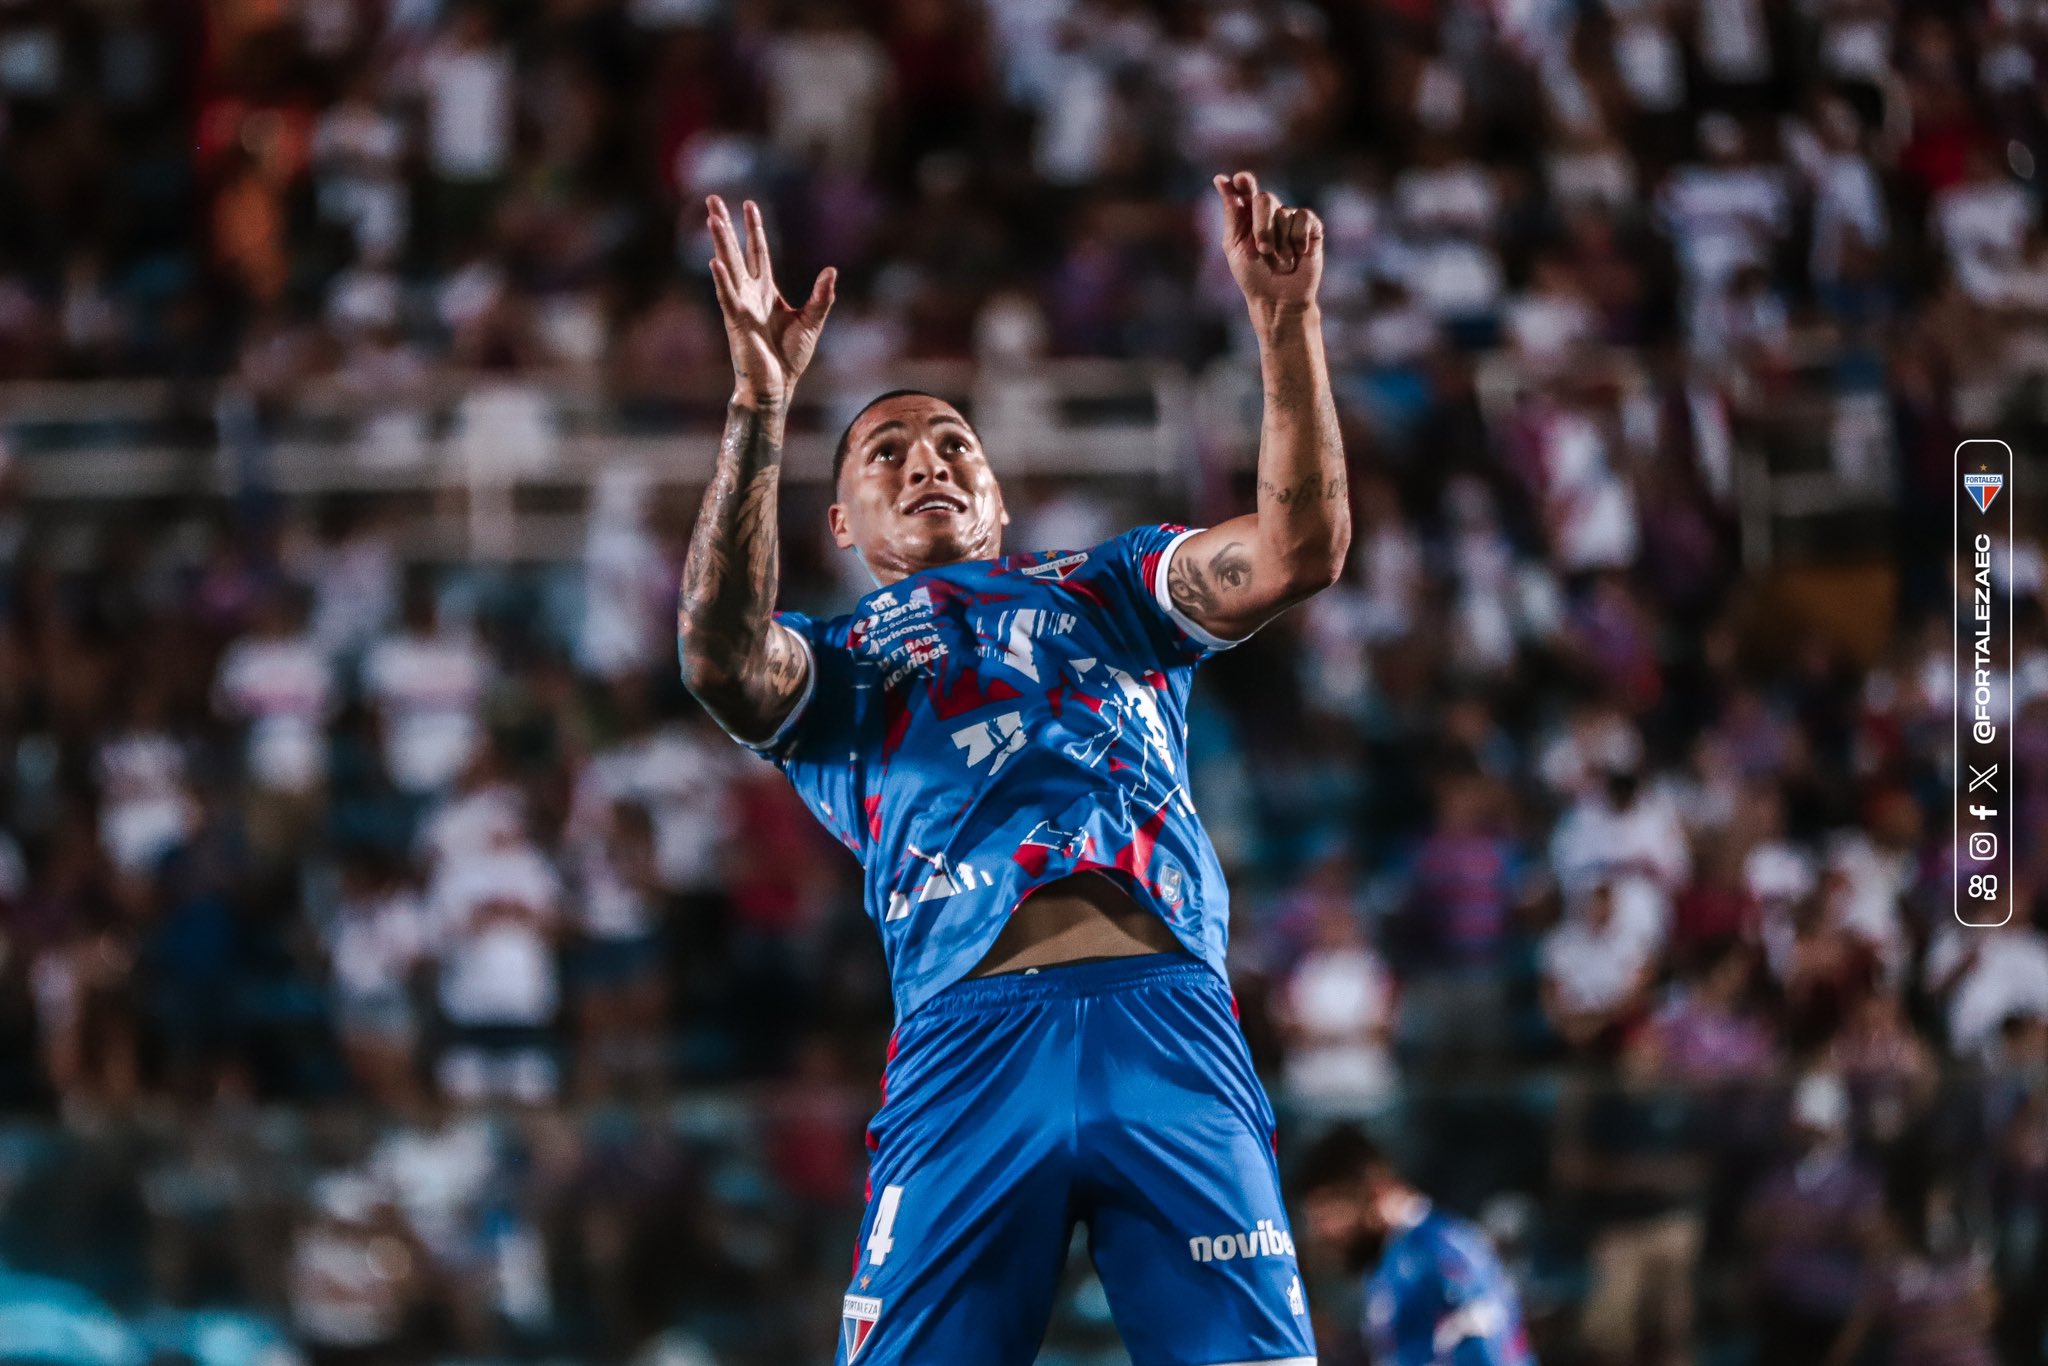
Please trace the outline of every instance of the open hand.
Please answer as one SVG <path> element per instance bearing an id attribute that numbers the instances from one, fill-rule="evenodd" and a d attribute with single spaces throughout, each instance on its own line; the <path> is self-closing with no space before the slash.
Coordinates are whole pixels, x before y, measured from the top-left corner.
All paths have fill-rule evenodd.
<path id="1" fill-rule="evenodd" d="M 836 269 L 822 270 L 802 308 L 792 307 L 780 294 L 774 281 L 759 207 L 751 200 L 743 204 L 749 241 L 744 248 L 725 202 L 713 195 L 707 201 L 709 227 L 716 253 L 710 267 L 727 335 L 739 395 L 753 402 L 784 403 L 811 360 L 836 292 Z"/>
<path id="2" fill-rule="evenodd" d="M 1315 301 L 1323 266 L 1323 224 L 1309 208 L 1285 208 L 1272 193 L 1259 190 L 1256 178 L 1248 171 L 1229 176 L 1218 175 L 1212 180 L 1225 205 L 1224 249 L 1232 274 L 1250 305 L 1303 307 Z"/>

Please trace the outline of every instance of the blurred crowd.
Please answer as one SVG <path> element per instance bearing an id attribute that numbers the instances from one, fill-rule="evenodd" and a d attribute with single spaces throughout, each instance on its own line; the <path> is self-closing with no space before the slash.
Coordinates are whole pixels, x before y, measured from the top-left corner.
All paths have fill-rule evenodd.
<path id="1" fill-rule="evenodd" d="M 1359 396 L 1405 427 L 1424 403 L 1403 373 L 1440 341 L 1507 348 L 1552 369 L 1590 340 L 1689 354 L 1711 378 L 1736 365 L 1781 372 L 1815 343 L 1852 352 L 1838 385 L 1874 393 L 1905 318 L 1961 355 L 1908 344 L 1911 365 L 2039 370 L 2048 268 L 2033 187 L 2047 127 L 2037 74 L 2047 20 L 2024 0 L 1959 5 L 1895 0 L 1286 0 L 869 0 L 223 0 L 203 6 L 16 0 L 0 16 L 0 377 L 257 375 L 274 384 L 323 374 L 385 398 L 442 370 L 576 374 L 655 394 L 721 369 L 697 207 L 709 191 L 763 201 L 788 282 L 838 265 L 842 297 L 822 363 L 861 371 L 907 356 L 1129 355 L 1196 364 L 1231 348 L 1238 303 L 1217 253 L 1211 172 L 1244 166 L 1325 214 L 1334 266 L 1326 290 L 1342 358 L 1382 378 Z"/>
<path id="2" fill-rule="evenodd" d="M 2048 243 L 2038 223 L 2048 9 L 1872 0 L 1249 4 L 1220 0 L 903 0 L 863 5 L 708 1 L 16 3 L 0 5 L 0 377 L 234 377 L 277 396 L 322 376 L 390 402 L 447 374 L 580 375 L 640 396 L 699 390 L 726 372 L 693 207 L 707 191 L 763 200 L 786 283 L 842 269 L 820 365 L 861 380 L 904 358 L 1118 355 L 1203 367 L 1245 352 L 1207 174 L 1245 165 L 1328 222 L 1326 305 L 1360 535 L 1343 583 L 1205 668 L 1192 715 L 1193 788 L 1234 883 L 1233 968 L 1256 1058 L 1301 1133 L 1331 1114 L 1367 1115 L 1436 1197 L 1489 1220 L 1536 1309 L 1547 1362 L 1825 1362 L 2036 1366 L 2048 1356 L 2048 647 L 2039 546 L 2001 546 L 1995 569 L 2018 603 L 2016 907 L 2006 928 L 1963 931 L 1949 913 L 1949 451 L 2048 357 Z M 0 1262 L 90 1282 L 114 1299 L 268 1304 L 322 1363 L 572 1350 L 600 1359 L 798 1361 L 826 1346 L 890 1005 L 853 868 L 766 767 L 719 735 L 677 685 L 673 590 L 695 490 L 614 484 L 596 501 L 581 562 L 525 568 L 405 562 L 386 500 L 178 505 L 48 535 L 20 498 L 22 450 L 0 496 L 0 1106 L 64 1119 L 71 1141 L 0 1147 Z M 1884 591 L 1808 621 L 1773 608 L 1737 558 L 1734 449 L 1796 442 L 1782 415 L 1818 391 L 1825 465 L 1886 490 Z M 1014 480 L 1012 549 L 1083 547 L 1141 520 L 1225 516 L 1250 496 L 1216 450 L 1192 504 L 1144 487 Z M 785 597 L 833 611 L 861 588 L 805 488 L 786 500 Z M 1349 1366 L 1342 1279 L 1322 1268 L 1326 1362 Z M 1064 1310 L 1063 1343 L 1101 1339 L 1100 1301 L 1083 1282 Z M 1486 356 L 1519 377 L 1507 400 L 1480 392 Z"/>

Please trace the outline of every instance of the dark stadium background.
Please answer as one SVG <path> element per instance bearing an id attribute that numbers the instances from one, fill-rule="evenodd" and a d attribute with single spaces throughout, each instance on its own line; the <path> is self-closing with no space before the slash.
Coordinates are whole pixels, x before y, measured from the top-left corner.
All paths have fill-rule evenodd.
<path id="1" fill-rule="evenodd" d="M 1243 167 L 1329 225 L 1324 307 L 1360 530 L 1344 582 L 1203 671 L 1192 735 L 1195 794 L 1233 878 L 1235 987 L 1291 1152 L 1334 1117 L 1363 1117 L 1431 1196 L 1485 1222 L 1521 1284 L 1545 1363 L 1810 1363 L 1855 1301 L 1876 1314 L 1859 1364 L 2039 1366 L 2048 1311 L 2048 654 L 2037 541 L 2000 559 L 2018 603 L 2016 922 L 1963 933 L 1948 918 L 1949 458 L 1965 434 L 2010 440 L 2020 530 L 2037 524 L 2047 348 L 2048 7 L 2035 0 L 868 0 L 3 0 L 0 64 L 0 1360 L 259 1366 L 516 1361 L 748 1366 L 829 1360 L 890 1005 L 851 861 L 814 828 L 776 774 L 722 739 L 677 686 L 672 634 L 676 569 L 728 386 L 698 207 L 708 192 L 763 203 L 785 281 L 836 264 L 842 293 L 796 420 L 785 505 L 785 598 L 830 610 L 864 586 L 822 534 L 828 435 L 873 392 L 922 382 L 969 407 L 1013 499 L 1012 549 L 1081 546 L 1142 520 L 1215 518 L 1245 505 L 1259 394 L 1208 176 Z M 1078 1261 L 1043 1362 L 1121 1362 L 1100 1291 Z M 479 1074 L 454 1046 L 449 1010 L 530 1032 L 536 1066 Z M 1356 1286 L 1325 1260 L 1310 1278 L 1327 1366 L 1357 1366 Z M 503 902 L 497 934 L 460 929 L 479 899 Z"/>

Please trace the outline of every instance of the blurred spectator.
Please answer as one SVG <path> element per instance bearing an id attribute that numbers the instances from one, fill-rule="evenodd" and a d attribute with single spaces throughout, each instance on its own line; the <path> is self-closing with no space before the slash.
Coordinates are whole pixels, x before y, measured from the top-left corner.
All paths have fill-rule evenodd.
<path id="1" fill-rule="evenodd" d="M 1760 1360 L 1770 1366 L 1823 1361 L 1839 1340 L 1857 1303 L 1882 1211 L 1882 1184 L 1850 1143 L 1850 1098 L 1839 1077 L 1818 1071 L 1802 1078 L 1792 1098 L 1791 1151 L 1780 1168 L 1761 1183 L 1749 1201 L 1744 1220 L 1757 1255 L 1756 1284 Z"/>
<path id="2" fill-rule="evenodd" d="M 1337 1103 L 1352 1113 L 1386 1099 L 1396 1077 L 1389 1045 L 1396 1013 L 1395 987 L 1389 972 L 1367 942 L 1360 924 L 1345 904 L 1326 901 L 1315 914 L 1313 943 L 1293 968 L 1279 994 L 1275 1010 L 1288 1043 L 1286 1085 L 1307 1104 Z"/>
<path id="3" fill-rule="evenodd" d="M 360 516 L 344 505 L 327 509 L 316 529 L 316 540 L 306 553 L 306 577 L 313 586 L 311 632 L 330 659 L 353 663 L 385 626 L 398 603 L 400 571 L 390 536 L 370 516 Z M 389 387 L 378 386 L 381 399 L 395 397 Z"/>
<path id="4" fill-rule="evenodd" d="M 362 1176 L 337 1172 L 321 1178 L 313 1188 L 313 1215 L 299 1230 L 291 1251 L 290 1294 L 293 1323 L 315 1366 L 351 1366 L 392 1360 L 400 1345 L 411 1307 L 421 1291 L 421 1269 L 389 1206 L 382 1203 L 372 1182 Z"/>
<path id="5" fill-rule="evenodd" d="M 1867 1287 L 1856 1314 L 1826 1361 L 1831 1366 L 1856 1360 L 1866 1341 L 1874 1337 L 1889 1344 L 1893 1359 L 1942 1366 L 1995 1366 L 1992 1331 L 1996 1300 L 1986 1263 L 1968 1246 L 1954 1187 L 1941 1179 L 1915 1173 L 1897 1183 L 1905 1188 L 1890 1199 L 1880 1245 L 1866 1277 Z"/>
<path id="6" fill-rule="evenodd" d="M 1544 1009 L 1557 1033 L 1576 1050 L 1611 1048 L 1645 1008 L 1646 994 L 1656 967 L 1653 949 L 1644 936 L 1625 927 L 1617 912 L 1617 879 L 1605 872 L 1596 872 L 1583 890 L 1575 894 L 1565 923 L 1550 932 L 1542 947 Z"/>
<path id="7" fill-rule="evenodd" d="M 1880 961 L 1871 946 L 1843 923 L 1839 899 L 1840 879 L 1830 874 L 1819 893 L 1802 901 L 1793 913 L 1792 934 L 1781 956 L 1771 959 L 1782 991 L 1788 1040 L 1796 1051 L 1805 1051 L 1821 1045 L 1851 1019 L 1880 984 Z"/>
<path id="8" fill-rule="evenodd" d="M 419 1243 L 440 1279 L 457 1280 L 474 1273 L 481 1255 L 483 1204 L 490 1188 L 499 1154 L 490 1124 L 480 1116 L 468 1115 L 429 1097 L 416 1121 L 384 1133 L 367 1157 L 366 1170 L 403 1215 L 411 1236 Z"/>
<path id="9" fill-rule="evenodd" d="M 1661 945 L 1669 932 L 1672 900 L 1689 872 L 1688 845 L 1669 794 L 1645 785 L 1634 761 L 1609 766 L 1596 785 L 1590 785 L 1559 822 L 1551 846 L 1552 865 L 1560 882 L 1570 888 L 1594 877 L 1610 882 L 1623 932 L 1641 939 L 1650 949 Z"/>
<path id="10" fill-rule="evenodd" d="M 461 1102 L 493 1098 L 539 1103 L 554 1097 L 559 1081 L 555 1031 L 562 995 L 555 946 L 563 930 L 563 889 L 553 868 L 515 826 L 495 830 L 481 847 L 452 854 L 439 866 L 427 896 L 436 925 L 436 956 L 440 964 L 439 1005 L 453 1031 L 436 1064 L 437 1081 L 448 1096 Z"/>
<path id="11" fill-rule="evenodd" d="M 422 1034 L 414 1005 L 416 972 L 429 961 L 430 929 L 423 906 L 386 857 L 365 850 L 343 864 L 339 899 L 327 935 L 327 956 L 331 967 L 336 1027 L 349 1066 L 366 1095 L 389 1107 L 408 1111 L 416 1098 L 418 1055 Z"/>
<path id="12" fill-rule="evenodd" d="M 2048 936 L 2017 918 L 1998 928 L 1978 930 L 1951 925 L 1942 927 L 1929 951 L 1925 970 L 1936 997 L 1947 1000 L 1948 1046 L 1955 1054 L 1967 1056 L 1986 1048 L 2005 1019 L 2017 1015 L 2048 1019 Z"/>
<path id="13" fill-rule="evenodd" d="M 649 491 L 645 480 L 622 471 L 600 481 L 583 555 L 583 584 L 586 600 L 576 649 L 581 670 L 598 678 L 642 677 L 658 667 L 670 652 L 674 594 L 680 573 L 645 527 Z"/>
<path id="14" fill-rule="evenodd" d="M 1693 881 L 1680 893 L 1674 907 L 1672 949 L 1682 962 L 1696 962 L 1723 952 L 1733 944 L 1754 939 L 1758 931 L 1756 904 L 1742 883 L 1740 862 L 1728 840 L 1705 843 Z"/>
<path id="15" fill-rule="evenodd" d="M 1826 1065 L 1842 1078 L 1850 1097 L 1852 1130 L 1859 1143 L 1874 1152 L 1891 1152 L 1921 1123 L 1934 1103 L 1939 1077 L 1932 1049 L 1910 1029 L 1898 997 L 1877 991 L 1857 1005 L 1829 1047 Z"/>
<path id="16" fill-rule="evenodd" d="M 507 777 L 505 755 L 486 741 L 459 775 L 455 786 L 421 823 L 417 843 L 428 873 L 435 877 L 456 865 L 485 857 L 492 848 L 526 839 L 527 805 L 523 792 Z"/>
<path id="17" fill-rule="evenodd" d="M 1968 157 L 1966 178 L 1941 190 L 1934 200 L 1932 234 L 1946 252 L 1947 264 L 1967 295 L 1978 302 L 1988 302 L 2000 296 L 2007 274 L 2019 264 L 2022 248 L 2037 214 L 2032 199 L 2006 176 L 1988 148 L 1977 148 Z"/>
<path id="18" fill-rule="evenodd" d="M 1694 1283 L 1704 1230 L 1697 1204 L 1706 1170 L 1694 1097 L 1668 1077 L 1659 1032 L 1639 1021 L 1612 1044 L 1613 1065 L 1578 1079 L 1561 1100 L 1554 1163 L 1558 1187 L 1576 1200 L 1590 1229 L 1592 1282 L 1584 1309 L 1582 1336 L 1595 1361 L 1606 1363 L 1675 1363 L 1690 1360 L 1693 1337 Z"/>
<path id="19" fill-rule="evenodd" d="M 1499 829 L 1499 794 L 1476 774 L 1456 774 L 1439 781 L 1437 827 L 1420 843 L 1412 865 L 1408 914 L 1415 962 L 1404 992 L 1406 1007 L 1417 1021 L 1418 1047 L 1430 1060 L 1497 1059 L 1509 1051 L 1510 985 L 1505 970 L 1518 912 L 1527 895 L 1522 852 Z"/>
<path id="20" fill-rule="evenodd" d="M 1694 970 L 1693 977 L 1654 1016 L 1659 1059 L 1669 1079 L 1689 1087 L 1712 1089 L 1736 1082 L 1760 1082 L 1767 1078 L 1778 1060 L 1777 1040 L 1758 1008 L 1755 957 L 1749 949 L 1736 944 Z"/>
<path id="21" fill-rule="evenodd" d="M 113 918 L 113 906 L 90 846 L 74 837 L 66 841 L 70 850 L 53 858 L 39 891 L 56 923 L 35 958 L 30 977 L 45 1071 L 55 1092 L 70 1105 L 121 1106 L 133 1101 L 140 1083 L 139 1013 L 133 978 L 135 946 L 131 932 Z"/>
<path id="22" fill-rule="evenodd" d="M 766 1113 L 769 1129 L 765 1156 L 781 1187 L 805 1207 L 805 1217 L 812 1220 L 828 1219 L 841 1208 L 860 1180 L 855 1134 L 859 1126 L 858 1105 L 845 1080 L 844 1067 L 831 1040 L 814 1036 L 799 1046 L 791 1079 L 770 1102 Z"/>
<path id="23" fill-rule="evenodd" d="M 306 614 L 302 595 L 278 593 L 259 605 L 253 633 L 232 645 L 222 659 L 215 693 L 224 716 L 246 725 L 249 779 L 262 799 L 250 809 L 252 836 L 260 847 L 279 854 L 294 844 L 313 813 L 311 805 L 326 777 L 323 729 L 334 703 L 334 682 L 328 661 L 306 630 Z"/>
<path id="24" fill-rule="evenodd" d="M 2048 1026 L 2035 1030 L 2028 1071 L 2034 1084 L 2013 1110 L 2000 1131 L 1991 1195 L 1997 1221 L 1996 1266 L 2001 1296 L 1998 1334 L 2000 1347 L 2006 1359 L 2025 1361 L 2027 1352 L 2035 1350 L 2048 1328 L 2048 1302 L 2036 1291 L 2048 1266 L 2048 1246 L 2036 1235 L 2048 1213 L 2048 1088 L 2040 1084 L 2044 1066 L 2048 1064 Z"/>
<path id="25" fill-rule="evenodd" d="M 495 183 L 510 171 L 515 122 L 513 57 L 494 31 L 493 11 L 483 4 L 470 3 L 453 10 L 450 30 L 425 53 L 419 71 L 427 108 L 427 145 L 430 164 L 437 180 L 434 212 L 445 241 L 466 245 L 472 243 L 487 225 Z"/>
<path id="26" fill-rule="evenodd" d="M 701 715 L 663 715 L 664 698 L 673 698 L 678 688 L 655 689 L 637 675 L 616 682 L 610 692 L 617 733 L 594 752 L 579 774 L 572 805 L 570 835 L 581 842 L 602 838 L 618 803 L 631 803 L 644 809 L 653 823 L 654 863 L 661 891 L 671 897 L 705 898 L 719 890 L 723 883 L 722 850 L 739 828 L 734 786 L 743 771 L 731 742 Z"/>
<path id="27" fill-rule="evenodd" d="M 1828 97 L 1819 102 L 1810 141 L 1794 149 L 1811 184 L 1814 217 L 1809 267 L 1816 284 L 1832 293 L 1831 303 L 1848 319 L 1861 313 L 1853 291 L 1874 285 L 1874 266 L 1889 241 L 1889 211 L 1879 170 L 1864 148 L 1869 136 L 1853 106 L 1844 99 Z"/>
<path id="28" fill-rule="evenodd" d="M 860 170 L 868 163 L 875 125 L 891 87 L 887 55 L 874 37 L 854 23 L 845 5 L 826 0 L 806 7 L 796 27 L 776 34 L 765 57 L 771 140 L 785 155 L 794 159 L 819 149 L 823 163 Z"/>
<path id="29" fill-rule="evenodd" d="M 1744 268 L 1769 267 L 1781 237 L 1791 229 L 1791 201 L 1780 169 L 1755 157 L 1741 122 L 1727 113 L 1711 112 L 1699 119 L 1698 139 L 1706 160 L 1677 167 L 1659 193 L 1659 209 L 1671 235 L 1687 288 L 1687 300 L 1696 326 L 1715 311 Z M 1695 345 L 1710 346 L 1707 335 L 1694 331 Z"/>
<path id="30" fill-rule="evenodd" d="M 402 175 L 408 140 L 406 125 L 380 104 L 377 80 L 367 69 L 346 86 L 339 99 L 323 112 L 313 128 L 311 154 L 320 217 L 347 230 L 361 259 L 387 259 L 403 248 L 412 226 L 410 201 Z M 437 123 L 435 153 L 439 157 L 441 132 Z"/>
<path id="31" fill-rule="evenodd" d="M 617 1082 L 651 1090 L 663 1077 L 667 997 L 658 932 L 661 890 L 654 825 L 646 808 L 629 802 L 616 802 L 601 833 L 585 845 L 578 867 L 575 946 L 570 959 L 577 1000 L 578 1061 L 575 1075 L 590 1094 L 602 1094 Z"/>
<path id="32" fill-rule="evenodd" d="M 100 842 L 116 868 L 126 875 L 148 875 L 163 856 L 184 843 L 196 827 L 198 811 L 190 790 L 185 748 L 167 726 L 166 704 L 161 688 L 143 679 L 130 696 L 128 723 L 101 740 L 97 760 L 101 796 Z"/>
<path id="33" fill-rule="evenodd" d="M 380 639 L 363 661 L 363 691 L 377 706 L 382 722 L 385 767 L 400 789 L 415 796 L 431 796 L 443 790 L 473 762 L 481 739 L 480 706 L 489 678 L 488 662 L 465 634 L 442 623 L 431 585 L 419 581 L 406 588 L 400 631 Z"/>

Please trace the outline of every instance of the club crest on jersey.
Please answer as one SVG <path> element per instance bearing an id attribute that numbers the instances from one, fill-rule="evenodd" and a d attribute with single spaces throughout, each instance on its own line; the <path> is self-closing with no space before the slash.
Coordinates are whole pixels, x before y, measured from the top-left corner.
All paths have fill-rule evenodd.
<path id="1" fill-rule="evenodd" d="M 1167 864 L 1157 877 L 1155 885 L 1161 899 L 1171 906 L 1178 906 L 1183 899 L 1184 877 L 1178 866 Z"/>
<path id="2" fill-rule="evenodd" d="M 2003 486 L 2004 476 L 1998 473 L 1976 472 L 1964 474 L 1962 480 L 1964 488 L 1982 513 L 1987 512 L 1989 507 Z"/>
<path id="3" fill-rule="evenodd" d="M 1084 551 L 1062 556 L 1039 564 L 1026 567 L 1022 572 L 1029 577 L 1062 582 L 1089 559 L 1089 553 Z"/>
<path id="4" fill-rule="evenodd" d="M 850 1365 L 860 1354 L 870 1338 L 882 1308 L 882 1299 L 848 1294 L 843 1298 L 842 1329 L 847 1361 Z"/>

